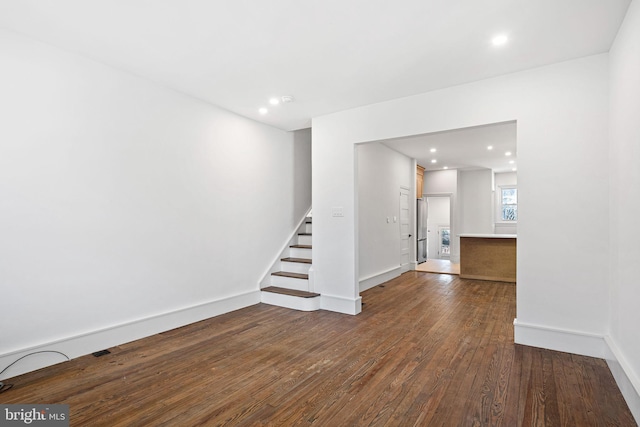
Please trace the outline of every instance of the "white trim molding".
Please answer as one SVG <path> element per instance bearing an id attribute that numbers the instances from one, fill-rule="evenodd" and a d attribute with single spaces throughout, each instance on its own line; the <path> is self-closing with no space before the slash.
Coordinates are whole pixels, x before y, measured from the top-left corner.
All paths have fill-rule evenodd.
<path id="1" fill-rule="evenodd" d="M 409 263 L 407 263 L 400 266 L 400 274 L 403 274 L 409 271 L 411 271 L 415 269 L 413 264 Z"/>
<path id="2" fill-rule="evenodd" d="M 402 267 L 398 266 L 382 272 L 364 278 L 359 281 L 359 291 L 363 292 L 378 285 L 393 279 L 400 276 L 404 272 Z"/>
<path id="3" fill-rule="evenodd" d="M 32 346 L 28 348 L 19 349 L 0 355 L 0 370 L 20 358 L 37 352 L 41 352 L 25 358 L 8 369 L 0 379 L 12 377 L 66 361 L 66 358 L 54 352 L 64 353 L 71 359 L 153 335 L 260 303 L 260 291 L 256 290 L 241 294 L 139 319 L 90 332 Z"/>
<path id="4" fill-rule="evenodd" d="M 524 323 L 514 319 L 514 343 L 605 359 L 614 378 L 636 422 L 640 424 L 640 379 L 631 367 L 611 336 L 600 335 L 583 332 Z"/>
<path id="5" fill-rule="evenodd" d="M 606 344 L 603 336 L 579 331 L 551 327 L 520 322 L 514 318 L 514 339 L 515 343 L 536 347 L 600 358 L 604 359 L 607 353 Z"/>
<path id="6" fill-rule="evenodd" d="M 358 315 L 362 310 L 362 300 L 360 296 L 352 299 L 339 296 L 321 294 L 321 298 L 320 309 L 352 315 Z"/>
<path id="7" fill-rule="evenodd" d="M 613 338 L 609 336 L 605 336 L 605 341 L 609 351 L 606 358 L 607 363 L 618 386 L 629 408 L 637 423 L 640 424 L 640 379 L 631 367 L 615 342 Z"/>

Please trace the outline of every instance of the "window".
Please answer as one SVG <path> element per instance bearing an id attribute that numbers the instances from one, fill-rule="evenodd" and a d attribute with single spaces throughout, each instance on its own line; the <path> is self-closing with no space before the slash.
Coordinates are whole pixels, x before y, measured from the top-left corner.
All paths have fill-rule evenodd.
<path id="1" fill-rule="evenodd" d="M 441 247 L 440 254 L 442 255 L 446 255 L 446 256 L 450 255 L 450 228 L 448 227 L 440 227 L 440 233 Z"/>
<path id="2" fill-rule="evenodd" d="M 501 187 L 501 221 L 517 221 L 517 188 L 513 187 Z"/>

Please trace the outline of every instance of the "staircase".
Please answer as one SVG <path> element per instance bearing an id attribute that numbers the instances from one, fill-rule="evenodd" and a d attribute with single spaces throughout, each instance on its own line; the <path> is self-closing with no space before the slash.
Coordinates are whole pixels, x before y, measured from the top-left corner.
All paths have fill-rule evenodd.
<path id="1" fill-rule="evenodd" d="M 299 228 L 298 232 L 289 246 L 283 253 L 274 271 L 270 273 L 269 284 L 261 289 L 261 300 L 263 303 L 305 311 L 320 310 L 320 294 L 312 292 L 309 277 L 310 270 L 312 266 L 312 219 L 308 216 Z"/>

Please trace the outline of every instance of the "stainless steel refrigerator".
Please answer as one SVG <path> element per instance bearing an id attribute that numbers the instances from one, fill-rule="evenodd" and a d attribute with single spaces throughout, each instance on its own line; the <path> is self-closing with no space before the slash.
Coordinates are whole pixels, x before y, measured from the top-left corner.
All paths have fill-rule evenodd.
<path id="1" fill-rule="evenodd" d="M 417 200 L 417 230 L 416 234 L 417 238 L 417 262 L 420 263 L 427 261 L 427 202 L 426 198 L 422 198 Z"/>

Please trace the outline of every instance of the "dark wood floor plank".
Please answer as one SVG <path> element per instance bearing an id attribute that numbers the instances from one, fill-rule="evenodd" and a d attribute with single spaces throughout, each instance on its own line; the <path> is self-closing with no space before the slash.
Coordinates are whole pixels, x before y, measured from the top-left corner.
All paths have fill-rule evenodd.
<path id="1" fill-rule="evenodd" d="M 513 319 L 515 315 L 515 285 L 504 283 L 464 280 L 451 275 L 410 272 L 363 293 L 363 312 L 357 317 L 322 311 L 301 312 L 260 304 L 110 349 L 111 354 L 98 358 L 87 356 L 8 380 L 15 388 L 0 394 L 0 403 L 69 403 L 72 426 L 213 426 L 220 425 L 415 426 L 448 425 L 557 426 L 636 425 L 604 361 L 513 344 Z"/>
<path id="2" fill-rule="evenodd" d="M 570 381 L 565 373 L 564 366 L 565 361 L 567 358 L 568 354 L 566 354 L 556 358 L 552 361 L 553 367 L 553 376 L 557 379 L 556 384 L 559 396 L 567 396 L 558 402 L 558 407 L 561 425 L 577 425 L 575 414 L 578 405 L 574 405 L 571 398 L 570 387 Z"/>

